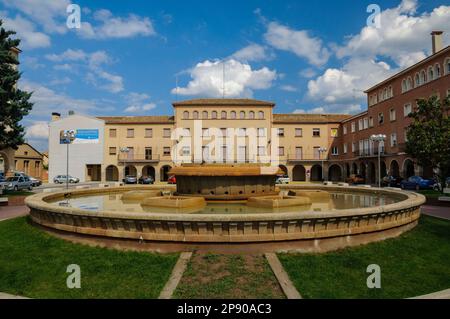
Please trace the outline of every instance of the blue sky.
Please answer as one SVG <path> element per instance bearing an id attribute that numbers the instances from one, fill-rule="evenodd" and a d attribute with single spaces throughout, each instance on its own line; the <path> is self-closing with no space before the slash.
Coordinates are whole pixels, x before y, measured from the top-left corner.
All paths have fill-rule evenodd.
<path id="1" fill-rule="evenodd" d="M 42 151 L 46 149 L 47 122 L 53 110 L 66 114 L 69 109 L 89 115 L 151 115 L 172 114 L 172 101 L 200 97 L 222 97 L 222 68 L 225 64 L 225 96 L 230 97 L 247 97 L 275 101 L 277 113 L 307 112 L 318 113 L 356 113 L 367 107 L 363 91 L 373 84 L 429 55 L 431 47 L 430 31 L 437 29 L 445 31 L 444 44 L 449 45 L 450 2 L 429 0 L 375 1 L 381 10 L 380 27 L 367 26 L 367 6 L 374 1 L 191 1 L 75 1 L 81 8 L 81 29 L 69 29 L 66 25 L 68 0 L 0 0 L 0 15 L 5 21 L 5 26 L 16 30 L 22 40 L 21 70 L 23 74 L 20 87 L 34 91 L 35 110 L 23 121 L 28 128 L 27 139 Z"/>

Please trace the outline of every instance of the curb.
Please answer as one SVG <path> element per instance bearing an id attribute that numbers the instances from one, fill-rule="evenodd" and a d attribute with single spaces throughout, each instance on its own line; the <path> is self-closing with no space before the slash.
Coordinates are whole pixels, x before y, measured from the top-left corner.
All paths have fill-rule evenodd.
<path id="1" fill-rule="evenodd" d="M 172 273 L 169 279 L 159 295 L 158 299 L 171 299 L 174 292 L 178 284 L 181 279 L 189 261 L 192 255 L 192 252 L 182 252 L 176 264 L 173 269 Z"/>
<path id="2" fill-rule="evenodd" d="M 288 299 L 302 299 L 302 297 L 293 284 L 278 258 L 275 253 L 266 253 L 265 256 L 269 264 L 279 283 L 284 293 Z"/>

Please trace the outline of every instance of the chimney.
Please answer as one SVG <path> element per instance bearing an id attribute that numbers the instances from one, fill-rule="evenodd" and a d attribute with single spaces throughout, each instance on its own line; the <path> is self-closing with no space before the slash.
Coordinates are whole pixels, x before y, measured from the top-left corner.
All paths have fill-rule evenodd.
<path id="1" fill-rule="evenodd" d="M 52 112 L 51 121 L 56 121 L 60 119 L 61 115 L 61 114 L 56 112 Z"/>
<path id="2" fill-rule="evenodd" d="M 442 41 L 442 37 L 443 31 L 433 31 L 431 32 L 432 38 L 432 54 L 434 54 L 441 50 L 443 48 Z"/>

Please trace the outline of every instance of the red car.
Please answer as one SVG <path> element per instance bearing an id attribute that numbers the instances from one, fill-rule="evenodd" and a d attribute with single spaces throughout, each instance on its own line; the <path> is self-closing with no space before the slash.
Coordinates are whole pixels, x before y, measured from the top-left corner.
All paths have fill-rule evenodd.
<path id="1" fill-rule="evenodd" d="M 169 177 L 167 181 L 169 185 L 170 184 L 176 184 L 176 177 L 173 175 Z"/>

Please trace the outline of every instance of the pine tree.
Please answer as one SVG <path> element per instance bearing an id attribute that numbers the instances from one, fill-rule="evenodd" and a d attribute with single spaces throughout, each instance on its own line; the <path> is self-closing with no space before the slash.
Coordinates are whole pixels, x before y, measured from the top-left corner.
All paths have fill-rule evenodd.
<path id="1" fill-rule="evenodd" d="M 20 123 L 24 116 L 28 114 L 32 108 L 33 104 L 29 100 L 32 94 L 21 90 L 16 87 L 21 75 L 16 68 L 19 63 L 15 56 L 11 53 L 20 45 L 20 40 L 10 38 L 17 32 L 11 31 L 6 31 L 2 26 L 4 21 L 0 20 L 0 149 L 11 147 L 15 149 L 24 142 L 25 129 Z"/>

